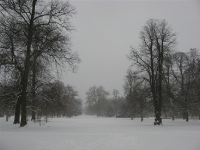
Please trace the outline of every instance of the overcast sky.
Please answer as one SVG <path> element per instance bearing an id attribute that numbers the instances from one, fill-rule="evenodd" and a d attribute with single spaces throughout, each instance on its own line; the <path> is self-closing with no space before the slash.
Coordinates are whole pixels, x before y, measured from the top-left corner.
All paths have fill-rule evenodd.
<path id="1" fill-rule="evenodd" d="M 178 42 L 176 50 L 185 52 L 192 48 L 196 48 L 200 49 L 200 0 L 194 1 L 168 1 L 164 0 L 156 1 L 137 1 L 131 0 L 127 1 L 113 0 L 112 1 L 106 0 L 99 1 L 73 0 L 69 2 L 76 7 L 77 13 L 71 21 L 77 30 L 72 33 L 72 38 L 73 50 L 78 52 L 82 61 L 78 68 L 77 73 L 67 72 L 67 74 L 63 74 L 62 79 L 66 85 L 69 84 L 75 87 L 75 88 L 79 93 L 80 98 L 84 100 L 86 97 L 85 93 L 87 92 L 89 88 L 95 85 L 98 86 L 102 85 L 112 95 L 113 88 L 119 90 L 121 97 L 124 93 L 123 89 L 124 79 L 126 72 L 130 65 L 130 63 L 126 57 L 130 50 L 130 45 L 137 48 L 140 42 L 139 37 L 139 33 L 147 20 L 150 19 L 165 19 L 177 34 L 177 40 Z"/>

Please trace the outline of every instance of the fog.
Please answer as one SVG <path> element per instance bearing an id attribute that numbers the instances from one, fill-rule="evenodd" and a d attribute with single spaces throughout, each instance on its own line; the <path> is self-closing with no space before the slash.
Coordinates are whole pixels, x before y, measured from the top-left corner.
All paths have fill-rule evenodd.
<path id="1" fill-rule="evenodd" d="M 90 87 L 94 85 L 100 86 L 101 85 L 112 94 L 113 89 L 119 90 L 122 97 L 123 91 L 124 77 L 128 68 L 130 63 L 126 57 L 130 50 L 130 45 L 136 48 L 140 45 L 139 32 L 141 31 L 142 27 L 148 19 L 165 19 L 177 34 L 177 42 L 176 51 L 182 51 L 186 52 L 190 50 L 190 48 L 200 48 L 200 29 L 199 31 L 200 23 L 200 1 L 150 1 L 152 0 L 144 1 L 114 1 L 116 0 L 108 1 L 96 1 L 74 0 L 69 2 L 76 7 L 77 13 L 71 21 L 77 30 L 71 33 L 73 47 L 73 50 L 78 52 L 82 61 L 76 73 L 68 72 L 62 74 L 62 80 L 66 84 L 74 85 L 79 94 L 80 98 L 84 100 L 86 96 L 84 95 Z"/>

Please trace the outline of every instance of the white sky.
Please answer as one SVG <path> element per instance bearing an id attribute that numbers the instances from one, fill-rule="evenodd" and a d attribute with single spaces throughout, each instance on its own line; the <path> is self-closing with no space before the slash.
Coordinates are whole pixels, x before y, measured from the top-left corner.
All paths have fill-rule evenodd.
<path id="1" fill-rule="evenodd" d="M 168 1 L 164 0 L 156 1 L 135 1 L 131 0 L 127 1 L 117 0 L 107 1 L 103 0 L 101 1 L 71 0 L 70 3 L 76 7 L 77 13 L 71 21 L 77 30 L 72 33 L 72 38 L 73 50 L 78 52 L 82 61 L 78 69 L 77 73 L 68 72 L 67 74 L 63 75 L 62 80 L 65 84 L 69 84 L 76 87 L 75 88 L 79 93 L 80 98 L 85 99 L 86 97 L 85 93 L 87 92 L 89 88 L 95 85 L 98 86 L 102 85 L 112 95 L 113 88 L 119 90 L 121 97 L 124 93 L 123 88 L 125 74 L 130 64 L 126 57 L 130 50 L 130 45 L 137 48 L 140 42 L 139 37 L 139 33 L 147 20 L 150 19 L 165 19 L 171 26 L 174 32 L 178 33 L 177 38 L 178 43 L 177 47 L 177 51 L 189 51 L 190 48 L 196 48 L 200 49 L 200 0 L 196 1 Z"/>

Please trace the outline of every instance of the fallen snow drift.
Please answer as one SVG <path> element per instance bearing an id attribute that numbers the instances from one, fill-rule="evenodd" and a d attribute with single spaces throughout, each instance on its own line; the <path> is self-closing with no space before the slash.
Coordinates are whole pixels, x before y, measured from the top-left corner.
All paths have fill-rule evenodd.
<path id="1" fill-rule="evenodd" d="M 186 122 L 183 120 L 177 120 L 173 121 L 168 119 L 162 121 L 164 125 L 156 126 L 153 125 L 153 118 L 144 119 L 141 124 L 140 119 L 131 120 L 127 118 L 98 118 L 94 116 L 78 116 L 80 117 L 66 118 L 51 118 L 47 124 L 43 122 L 41 126 L 37 123 L 29 121 L 27 126 L 19 129 L 19 125 L 12 125 L 13 120 L 12 116 L 7 123 L 4 118 L 0 118 L 0 149 L 3 150 L 200 150 L 200 121 L 198 120 Z"/>

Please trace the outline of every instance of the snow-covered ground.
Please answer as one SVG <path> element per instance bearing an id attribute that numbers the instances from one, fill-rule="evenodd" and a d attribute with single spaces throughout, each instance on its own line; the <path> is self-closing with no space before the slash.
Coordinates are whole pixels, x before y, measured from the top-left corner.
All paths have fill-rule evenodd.
<path id="1" fill-rule="evenodd" d="M 12 125 L 13 117 L 11 117 L 7 123 L 4 118 L 0 118 L 0 150 L 200 150 L 200 121 L 198 120 L 186 122 L 180 119 L 174 121 L 167 119 L 162 121 L 164 125 L 158 126 L 153 126 L 153 118 L 144 119 L 144 122 L 141 123 L 139 119 L 130 120 L 129 118 L 98 118 L 94 116 L 78 116 L 80 117 L 66 118 L 57 118 L 49 119 L 49 122 L 40 126 L 39 123 L 34 123 L 29 121 L 27 126 L 19 129 L 19 125 Z"/>

